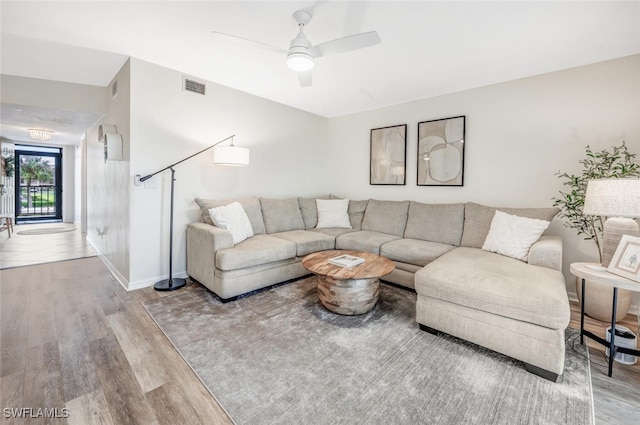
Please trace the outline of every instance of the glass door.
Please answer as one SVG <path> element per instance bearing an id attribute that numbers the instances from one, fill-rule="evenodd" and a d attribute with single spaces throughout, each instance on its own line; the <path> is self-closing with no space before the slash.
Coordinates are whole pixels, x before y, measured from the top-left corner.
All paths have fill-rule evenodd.
<path id="1" fill-rule="evenodd" d="M 60 148 L 47 148 L 32 146 L 16 145 L 15 150 L 16 177 L 15 190 L 15 202 L 16 222 L 22 222 L 40 220 L 62 220 L 62 171 L 61 164 L 62 154 Z"/>

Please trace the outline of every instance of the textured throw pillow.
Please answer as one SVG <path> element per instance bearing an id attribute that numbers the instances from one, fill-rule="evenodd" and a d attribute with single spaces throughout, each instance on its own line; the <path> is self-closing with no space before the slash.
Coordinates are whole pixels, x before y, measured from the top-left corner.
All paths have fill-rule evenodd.
<path id="1" fill-rule="evenodd" d="M 512 215 L 500 211 L 496 211 L 488 234 L 484 243 L 481 249 L 493 252 L 524 261 L 527 261 L 528 255 L 530 248 L 540 237 L 550 224 L 550 221 L 529 218 Z"/>
<path id="2" fill-rule="evenodd" d="M 195 201 L 201 211 L 204 222 L 213 225 L 208 209 L 228 205 L 233 202 L 239 202 L 244 209 L 252 225 L 254 235 L 257 234 L 266 234 L 265 225 L 263 219 L 260 201 L 257 197 L 243 197 L 245 198 L 240 198 L 220 200 L 216 200 L 201 198 L 195 198 Z"/>
<path id="3" fill-rule="evenodd" d="M 230 232 L 232 236 L 234 244 L 241 242 L 246 239 L 253 236 L 253 231 L 252 226 L 244 209 L 239 202 L 232 202 L 231 204 L 224 206 L 212 208 L 209 209 L 209 214 L 215 226 L 221 228 Z"/>
<path id="4" fill-rule="evenodd" d="M 317 206 L 318 222 L 316 228 L 352 228 L 350 223 L 348 211 L 349 203 L 349 199 L 330 200 L 316 199 Z"/>
<path id="5" fill-rule="evenodd" d="M 466 247 L 481 248 L 489 232 L 492 220 L 497 210 L 517 216 L 550 221 L 561 211 L 557 208 L 501 208 L 486 206 L 471 202 L 465 203 L 465 211 L 463 233 L 460 246 Z"/>

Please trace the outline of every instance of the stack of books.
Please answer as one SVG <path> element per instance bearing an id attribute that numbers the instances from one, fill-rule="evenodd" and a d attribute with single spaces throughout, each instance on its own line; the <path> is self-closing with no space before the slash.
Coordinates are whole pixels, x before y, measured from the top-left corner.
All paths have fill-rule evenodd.
<path id="1" fill-rule="evenodd" d="M 353 267 L 360 264 L 364 263 L 366 259 L 359 257 L 345 254 L 339 256 L 328 259 L 328 262 L 334 265 L 347 268 Z"/>

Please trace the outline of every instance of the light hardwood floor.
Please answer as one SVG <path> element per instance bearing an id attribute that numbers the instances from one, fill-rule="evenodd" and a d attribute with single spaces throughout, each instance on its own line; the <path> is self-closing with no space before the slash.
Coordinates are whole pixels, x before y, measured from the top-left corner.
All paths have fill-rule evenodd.
<path id="1" fill-rule="evenodd" d="M 85 235 L 81 233 L 79 226 L 69 223 L 36 223 L 34 224 L 20 224 L 14 225 L 14 233 L 9 237 L 7 231 L 0 231 L 0 269 L 52 262 L 93 256 L 97 255 L 95 251 L 86 240 Z M 38 230 L 50 230 L 54 228 L 75 229 L 71 231 L 67 231 L 59 233 L 36 235 L 26 235 L 19 232 Z"/>
<path id="2" fill-rule="evenodd" d="M 128 293 L 107 273 L 99 258 L 92 258 L 9 269 L 0 271 L 1 325 L 0 394 L 2 408 L 69 408 L 69 417 L 55 420 L 54 424 L 168 424 L 232 424 L 226 415 L 141 306 L 142 301 L 166 295 L 149 288 Z M 5 418 L 3 409 L 2 420 L 7 423 L 26 424 L 24 419 Z M 42 418 L 32 423 L 49 423 Z"/>
<path id="3" fill-rule="evenodd" d="M 640 424 L 640 360 L 634 365 L 625 365 L 614 361 L 613 374 L 612 378 L 608 377 L 608 363 L 604 356 L 606 350 L 601 345 L 588 338 L 585 338 L 589 351 L 591 362 L 591 370 L 596 422 L 597 425 L 604 424 L 618 424 L 623 425 Z M 604 338 L 606 328 L 611 325 L 585 316 L 585 328 Z M 638 335 L 638 323 L 636 315 L 628 314 L 620 323 Z M 580 329 L 580 306 L 576 303 L 571 304 L 572 313 L 570 326 L 575 329 Z M 575 338 L 575 343 L 579 345 L 579 336 Z"/>
<path id="4" fill-rule="evenodd" d="M 232 424 L 230 420 L 141 306 L 142 301 L 168 295 L 149 288 L 127 292 L 109 275 L 100 260 L 96 257 L 85 259 L 0 270 L 0 313 L 1 339 L 0 376 L 0 408 L 11 408 L 68 408 L 70 417 L 48 421 L 42 418 L 31 420 L 8 418 L 2 412 L 2 423 L 102 424 Z M 592 368 L 597 424 L 629 424 L 615 414 L 623 406 L 626 419 L 640 416 L 640 365 L 624 366 L 616 363 L 613 378 L 607 378 L 605 369 Z M 606 325 L 589 319 L 587 326 L 594 331 L 603 330 Z M 626 326 L 636 329 L 635 316 L 628 315 Z M 604 364 L 603 358 L 592 351 L 592 360 Z M 576 326 L 578 308 L 574 306 L 572 327 Z M 635 399 L 635 406 L 626 406 Z"/>

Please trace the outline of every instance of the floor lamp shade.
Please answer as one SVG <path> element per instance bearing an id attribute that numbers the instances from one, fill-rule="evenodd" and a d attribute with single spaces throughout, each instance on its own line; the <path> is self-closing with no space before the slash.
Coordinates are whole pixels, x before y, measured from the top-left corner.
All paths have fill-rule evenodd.
<path id="1" fill-rule="evenodd" d="M 249 149 L 235 146 L 216 146 L 213 150 L 213 158 L 214 164 L 230 166 L 248 166 L 250 159 L 250 153 Z"/>
<path id="2" fill-rule="evenodd" d="M 627 179 L 599 179 L 589 180 L 586 192 L 583 214 L 595 216 L 608 217 L 604 224 L 602 254 L 602 266 L 608 267 L 621 238 L 625 234 L 640 236 L 638 225 L 632 218 L 640 217 L 640 179 L 629 178 Z"/>

